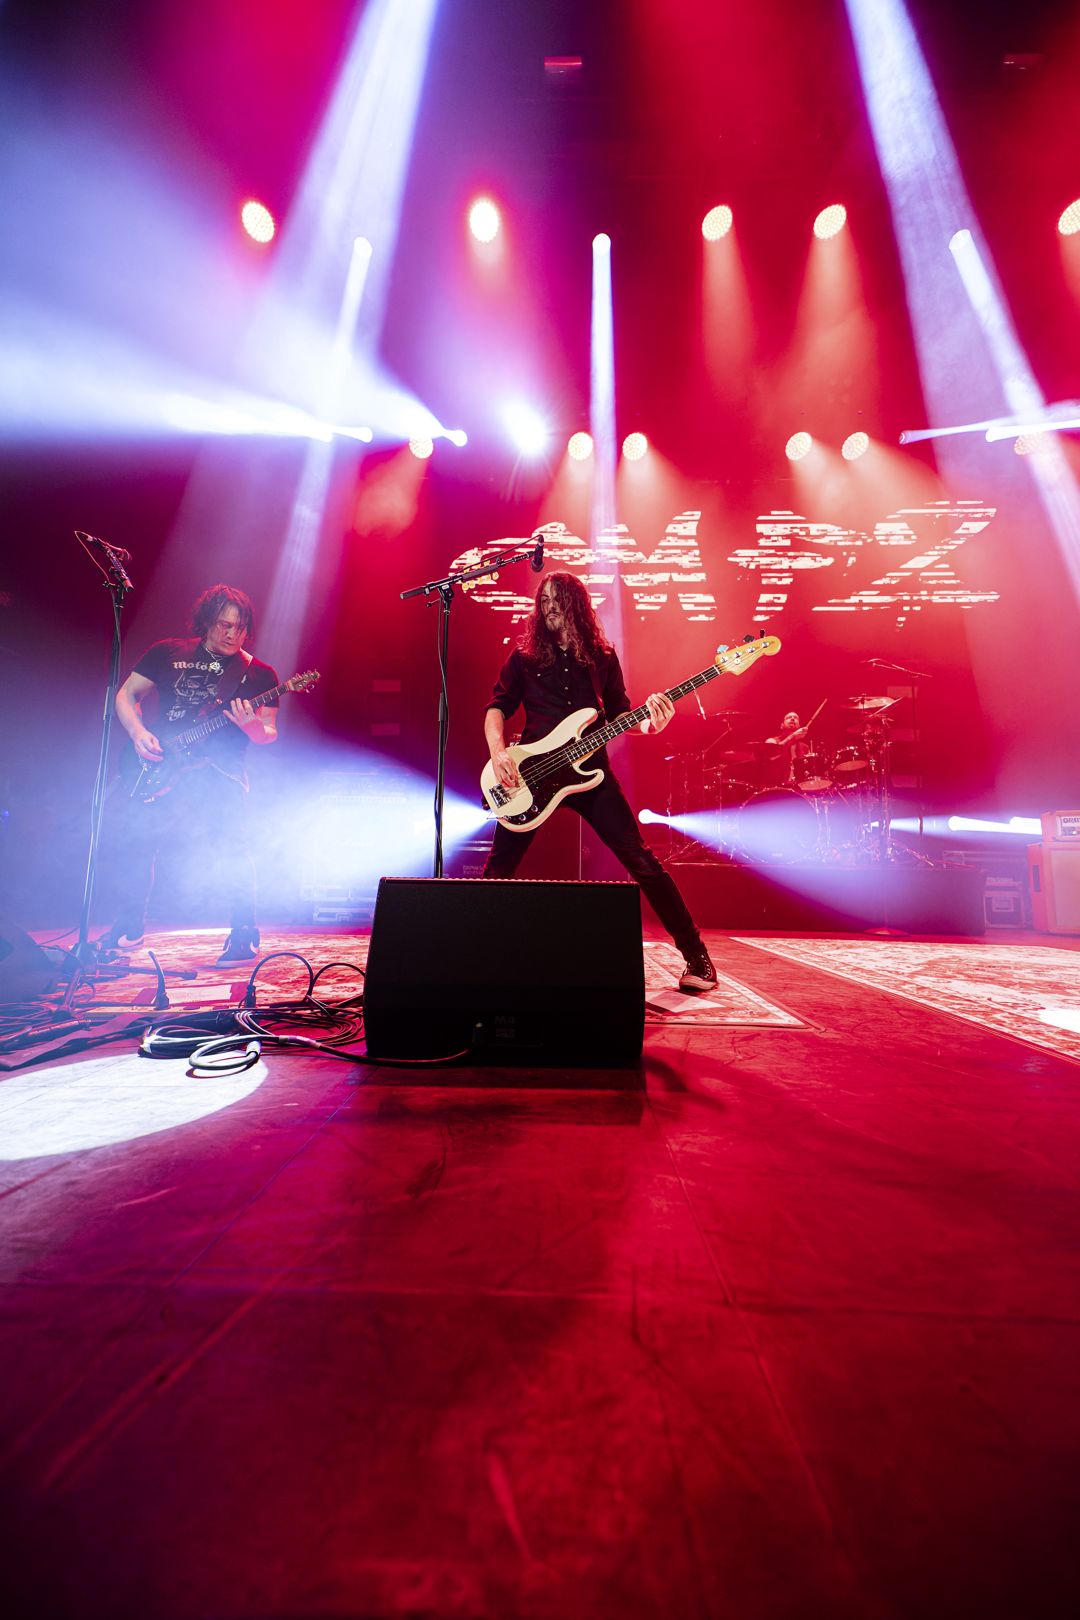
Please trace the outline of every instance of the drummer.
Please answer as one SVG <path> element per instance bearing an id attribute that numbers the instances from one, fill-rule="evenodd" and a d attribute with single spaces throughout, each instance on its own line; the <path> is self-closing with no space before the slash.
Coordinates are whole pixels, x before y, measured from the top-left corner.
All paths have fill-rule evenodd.
<path id="1" fill-rule="evenodd" d="M 803 726 L 797 712 L 790 711 L 784 715 L 781 726 L 776 734 L 764 740 L 776 750 L 769 759 L 767 770 L 773 786 L 794 785 L 796 781 L 796 760 L 810 752 L 806 739 L 808 727 Z"/>

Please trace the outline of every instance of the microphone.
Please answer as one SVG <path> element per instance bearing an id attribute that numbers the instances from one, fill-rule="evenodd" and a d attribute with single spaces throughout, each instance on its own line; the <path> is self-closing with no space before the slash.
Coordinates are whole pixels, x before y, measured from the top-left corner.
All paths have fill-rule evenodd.
<path id="1" fill-rule="evenodd" d="M 533 554 L 529 564 L 532 571 L 538 573 L 543 570 L 544 545 L 544 534 L 541 530 L 535 537 L 535 544 Z"/>
<path id="2" fill-rule="evenodd" d="M 101 553 L 106 567 L 112 576 L 114 583 L 127 590 L 134 588 L 124 565 L 132 560 L 132 554 L 124 548 L 115 547 L 99 537 L 75 530 L 76 537 L 89 553 L 92 547 Z"/>
<path id="3" fill-rule="evenodd" d="M 131 562 L 132 554 L 124 548 L 115 547 L 99 537 L 94 536 L 82 531 L 75 530 L 76 536 L 81 542 L 101 548 L 105 553 L 121 562 Z"/>

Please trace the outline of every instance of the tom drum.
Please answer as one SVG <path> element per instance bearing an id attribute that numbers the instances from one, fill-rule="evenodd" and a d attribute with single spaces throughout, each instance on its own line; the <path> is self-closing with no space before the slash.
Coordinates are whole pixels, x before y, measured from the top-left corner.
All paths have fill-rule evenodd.
<path id="1" fill-rule="evenodd" d="M 828 791 L 834 785 L 830 760 L 825 754 L 818 752 L 810 752 L 793 760 L 795 784 L 803 793 L 816 793 Z"/>

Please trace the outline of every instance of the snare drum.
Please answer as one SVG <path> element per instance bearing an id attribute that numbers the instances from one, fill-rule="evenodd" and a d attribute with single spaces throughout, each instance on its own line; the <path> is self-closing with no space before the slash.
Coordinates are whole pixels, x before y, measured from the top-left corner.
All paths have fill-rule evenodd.
<path id="1" fill-rule="evenodd" d="M 861 745 L 847 745 L 834 752 L 832 763 L 832 769 L 835 776 L 848 782 L 869 770 L 869 762 Z"/>
<path id="2" fill-rule="evenodd" d="M 804 793 L 827 792 L 833 786 L 833 777 L 828 756 L 819 752 L 810 752 L 794 759 L 793 768 L 795 784 Z"/>
<path id="3" fill-rule="evenodd" d="M 768 789 L 750 796 L 735 815 L 734 846 L 743 858 L 752 861 L 784 864 L 822 858 L 826 836 L 824 819 L 815 800 L 793 789 Z"/>

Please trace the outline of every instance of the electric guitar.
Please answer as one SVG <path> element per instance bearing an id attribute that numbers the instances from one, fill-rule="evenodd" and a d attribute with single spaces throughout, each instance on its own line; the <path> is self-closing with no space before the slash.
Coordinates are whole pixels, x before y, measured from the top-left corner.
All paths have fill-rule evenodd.
<path id="1" fill-rule="evenodd" d="M 135 755 L 135 762 L 141 769 L 130 790 L 130 797 L 150 804 L 171 791 L 179 777 L 187 771 L 212 762 L 212 737 L 233 724 L 224 706 L 215 706 L 194 724 L 169 736 L 156 731 L 165 756 L 160 761 L 148 762 Z M 285 692 L 306 691 L 320 679 L 320 672 L 312 670 L 298 674 L 249 700 L 253 709 L 258 709 Z"/>
<path id="2" fill-rule="evenodd" d="M 623 714 L 583 737 L 580 733 L 598 717 L 595 708 L 583 708 L 569 715 L 542 739 L 508 748 L 523 784 L 513 790 L 502 787 L 490 759 L 481 774 L 481 790 L 485 809 L 511 831 L 530 832 L 548 818 L 567 795 L 586 791 L 598 785 L 604 775 L 603 769 L 585 770 L 578 763 L 598 751 L 610 740 L 634 728 L 649 715 L 645 705 Z M 720 645 L 712 665 L 669 690 L 666 695 L 675 702 L 723 673 L 739 675 L 762 655 L 773 656 L 782 646 L 778 637 L 761 635 L 732 646 Z"/>

